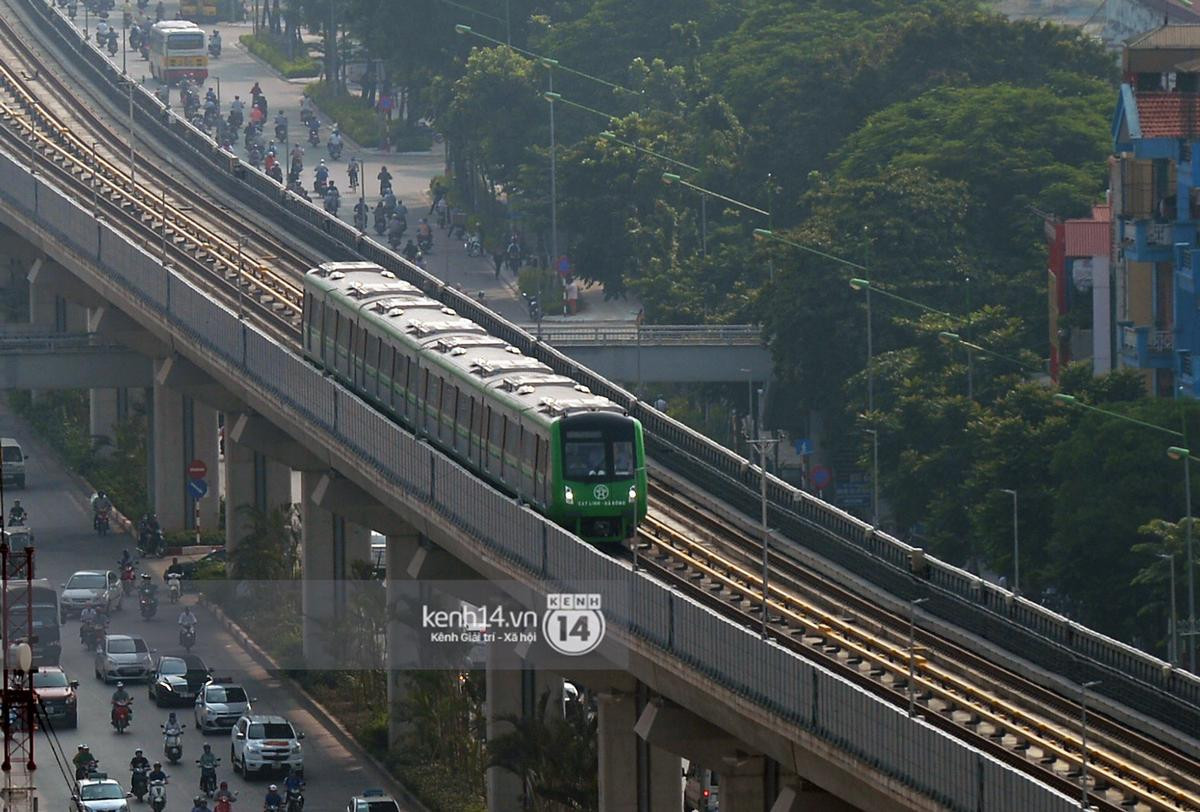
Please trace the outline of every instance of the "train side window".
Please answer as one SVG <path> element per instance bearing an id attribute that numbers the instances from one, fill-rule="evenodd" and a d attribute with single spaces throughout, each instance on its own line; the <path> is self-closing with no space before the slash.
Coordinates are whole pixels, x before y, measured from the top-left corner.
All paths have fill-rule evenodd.
<path id="1" fill-rule="evenodd" d="M 424 421 L 426 428 L 438 432 L 440 424 L 439 417 L 441 390 L 441 381 L 436 373 L 431 373 L 429 369 L 425 369 L 426 391 L 424 415 Z"/>
<path id="2" fill-rule="evenodd" d="M 519 478 L 520 473 L 519 466 L 519 428 L 515 422 L 505 419 L 504 465 L 505 475 L 515 481 Z"/>
<path id="3" fill-rule="evenodd" d="M 502 469 L 500 460 L 503 440 L 503 418 L 488 406 L 488 437 L 487 441 L 488 449 L 489 470 L 499 473 Z"/>
<path id="4" fill-rule="evenodd" d="M 531 430 L 522 425 L 520 455 L 521 476 L 524 483 L 524 493 L 532 494 L 535 487 L 535 461 L 536 437 Z"/>
<path id="5" fill-rule="evenodd" d="M 456 390 L 457 394 L 455 425 L 455 445 L 468 451 L 468 457 L 470 448 L 471 406 L 473 399 L 461 390 Z"/>

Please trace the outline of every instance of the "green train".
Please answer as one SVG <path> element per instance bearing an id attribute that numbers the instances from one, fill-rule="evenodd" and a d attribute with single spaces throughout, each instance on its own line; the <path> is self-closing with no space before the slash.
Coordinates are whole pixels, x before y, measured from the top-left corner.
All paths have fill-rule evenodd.
<path id="1" fill-rule="evenodd" d="M 647 481 L 642 426 L 615 403 L 553 371 L 372 262 L 327 262 L 305 274 L 302 339 L 305 356 L 351 389 L 501 489 L 521 499 L 582 538 L 597 543 L 621 543 L 631 538 L 647 510 Z"/>

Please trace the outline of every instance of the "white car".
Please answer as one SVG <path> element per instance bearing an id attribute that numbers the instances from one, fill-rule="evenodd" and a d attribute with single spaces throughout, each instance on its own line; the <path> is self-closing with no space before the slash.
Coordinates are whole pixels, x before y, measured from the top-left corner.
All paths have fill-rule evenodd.
<path id="1" fill-rule="evenodd" d="M 196 729 L 204 733 L 212 731 L 229 730 L 236 724 L 239 718 L 250 713 L 252 701 L 242 686 L 217 679 L 208 682 L 198 693 L 194 709 Z"/>
<path id="2" fill-rule="evenodd" d="M 25 462 L 29 457 L 23 453 L 21 446 L 15 439 L 4 437 L 0 439 L 0 453 L 3 459 L 3 480 L 9 482 L 15 487 L 23 490 L 26 486 Z"/>
<path id="3" fill-rule="evenodd" d="M 347 807 L 345 812 L 400 812 L 400 808 L 395 800 L 380 789 L 365 789 L 360 795 L 353 797 Z"/>
<path id="4" fill-rule="evenodd" d="M 238 719 L 231 732 L 231 764 L 234 772 L 242 772 L 248 780 L 252 775 L 267 769 L 286 768 L 302 777 L 304 769 L 302 746 L 303 733 L 297 733 L 290 723 L 281 716 L 267 715 L 245 715 Z"/>
<path id="5" fill-rule="evenodd" d="M 63 586 L 60 601 L 60 619 L 64 622 L 69 615 L 79 616 L 83 609 L 90 606 L 103 613 L 107 613 L 120 608 L 122 597 L 122 589 L 117 574 L 112 571 L 100 571 L 80 571 L 73 574 Z"/>
<path id="6" fill-rule="evenodd" d="M 154 671 L 152 658 L 153 650 L 149 648 L 142 637 L 133 635 L 108 634 L 104 639 L 95 656 L 95 677 L 106 682 L 122 680 L 150 679 Z"/>
<path id="7" fill-rule="evenodd" d="M 78 782 L 77 790 L 72 799 L 75 803 L 75 810 L 91 812 L 129 812 L 128 799 L 133 795 L 124 791 L 116 780 L 105 778 L 96 777 L 91 779 L 82 780 Z"/>

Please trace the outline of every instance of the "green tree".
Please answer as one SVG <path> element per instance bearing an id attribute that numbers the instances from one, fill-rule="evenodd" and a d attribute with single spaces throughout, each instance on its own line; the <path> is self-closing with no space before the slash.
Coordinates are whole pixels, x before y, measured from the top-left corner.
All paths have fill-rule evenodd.
<path id="1" fill-rule="evenodd" d="M 522 778 L 527 800 L 537 812 L 561 812 L 565 810 L 598 810 L 596 727 L 595 716 L 588 714 L 573 714 L 563 719 L 554 704 L 550 693 L 544 691 L 532 714 L 502 717 L 512 728 L 488 742 L 488 765 L 510 770 Z"/>
<path id="2" fill-rule="evenodd" d="M 1155 519 L 1138 528 L 1139 535 L 1145 540 L 1133 545 L 1131 551 L 1146 562 L 1129 583 L 1135 587 L 1141 587 L 1146 596 L 1145 602 L 1138 611 L 1138 617 L 1146 622 L 1148 628 L 1152 629 L 1156 626 L 1164 630 L 1161 638 L 1151 638 L 1155 648 L 1169 654 L 1169 642 L 1171 611 L 1170 600 L 1172 593 L 1171 576 L 1175 576 L 1174 592 L 1175 596 L 1186 595 L 1186 549 L 1187 519 L 1173 522 L 1162 519 Z M 1186 640 L 1181 638 L 1179 642 L 1181 651 L 1185 650 Z M 1174 562 L 1164 556 L 1174 556 Z M 1196 532 L 1193 519 L 1192 532 Z"/>

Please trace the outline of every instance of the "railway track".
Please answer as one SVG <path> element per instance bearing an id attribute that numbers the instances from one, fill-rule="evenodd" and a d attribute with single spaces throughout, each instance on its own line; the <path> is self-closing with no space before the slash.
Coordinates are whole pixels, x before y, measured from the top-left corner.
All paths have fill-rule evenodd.
<path id="1" fill-rule="evenodd" d="M 970 740 L 975 746 L 1069 794 L 1080 795 L 1082 750 L 1079 697 L 1072 701 L 914 624 L 910 645 L 910 618 L 890 612 L 778 553 L 771 558 L 767 634 L 773 639 L 850 677 L 862 687 L 902 708 L 912 703 L 916 713 L 939 728 Z M 742 530 L 717 512 L 657 483 L 651 483 L 652 511 L 639 533 L 638 562 L 668 582 L 704 593 L 707 604 L 755 628 L 762 627 L 762 539 Z M 1090 801 L 1096 808 L 1118 810 L 1200 810 L 1200 762 L 1105 716 L 1089 711 L 1086 778 Z"/>
<path id="2" fill-rule="evenodd" d="M 781 555 L 774 557 L 766 632 L 779 642 L 847 676 L 876 695 L 903 707 L 912 703 L 926 720 L 1067 794 L 1080 792 L 1082 763 L 1087 762 L 1086 784 L 1091 803 L 1100 809 L 1200 810 L 1200 762 L 1100 714 L 1091 713 L 1086 756 L 1081 742 L 1077 702 L 1045 688 L 942 637 L 917 628 L 910 646 L 909 619 L 886 611 Z M 187 270 L 232 309 L 249 305 L 249 315 L 279 338 L 296 341 L 300 315 L 300 275 L 320 261 L 304 255 L 217 202 L 198 195 L 188 183 L 148 159 L 130 167 L 128 134 L 81 102 L 32 44 L 32 34 L 21 35 L 10 7 L 0 14 L 0 141 L 17 155 L 29 153 L 31 164 L 150 251 Z M 639 533 L 638 563 L 741 623 L 762 624 L 761 542 L 716 512 L 651 479 L 652 514 Z M 94 143 L 78 135 L 85 132 L 98 137 Z"/>
<path id="3" fill-rule="evenodd" d="M 4 125 L 4 139 L 16 155 L 30 154 L 31 167 L 52 176 L 83 205 L 88 205 L 165 262 L 203 270 L 197 280 L 233 307 L 254 314 L 276 337 L 298 337 L 302 297 L 300 277 L 311 265 L 308 259 L 280 239 L 262 233 L 254 222 L 239 222 L 236 212 L 198 193 L 175 174 L 160 168 L 160 161 L 169 166 L 169 158 L 156 157 L 157 145 L 135 141 L 131 149 L 129 126 L 121 130 L 79 99 L 61 78 L 61 71 L 38 52 L 28 31 L 23 37 L 11 6 L 0 12 L 0 117 Z M 94 140 L 79 136 L 87 132 Z"/>

